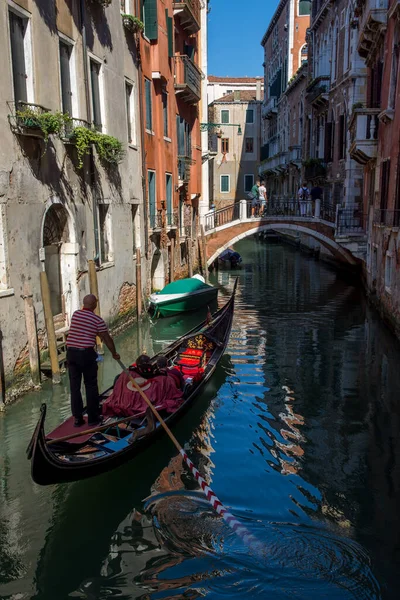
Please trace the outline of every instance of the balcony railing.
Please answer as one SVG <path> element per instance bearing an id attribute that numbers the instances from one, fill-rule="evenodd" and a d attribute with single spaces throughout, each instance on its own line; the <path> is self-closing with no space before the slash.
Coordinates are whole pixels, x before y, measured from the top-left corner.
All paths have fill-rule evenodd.
<path id="1" fill-rule="evenodd" d="M 191 166 L 196 163 L 191 157 L 185 156 L 178 156 L 178 180 L 184 183 L 188 183 L 190 180 Z"/>
<path id="2" fill-rule="evenodd" d="M 376 157 L 377 153 L 378 132 L 379 122 L 378 116 L 381 109 L 356 109 L 353 113 L 349 126 L 350 132 L 350 155 L 357 163 L 364 165 L 370 160 Z"/>
<path id="3" fill-rule="evenodd" d="M 297 164 L 295 165 L 301 164 L 302 156 L 302 150 L 301 146 L 295 146 L 297 147 L 292 147 L 289 153 L 289 161 L 292 163 Z"/>
<path id="4" fill-rule="evenodd" d="M 150 224 L 150 228 L 154 231 L 160 231 L 162 228 L 163 223 L 162 220 L 162 215 L 161 210 L 158 210 L 157 213 L 151 213 L 151 211 L 149 216 Z"/>
<path id="5" fill-rule="evenodd" d="M 201 97 L 201 84 L 202 74 L 200 70 L 188 56 L 182 55 L 175 55 L 175 82 L 174 86 L 176 95 L 183 99 L 185 101 L 190 104 L 195 104 L 199 102 Z"/>
<path id="6" fill-rule="evenodd" d="M 326 76 L 321 76 L 315 79 L 315 84 L 310 88 L 312 89 L 308 88 L 307 101 L 315 107 L 321 106 L 325 104 L 329 101 L 329 95 L 328 95 L 330 84 L 330 78 Z"/>
<path id="7" fill-rule="evenodd" d="M 238 201 L 237 203 L 233 203 L 220 209 L 210 212 L 205 215 L 205 231 L 209 231 L 215 228 L 232 222 L 240 219 L 240 204 Z"/>
<path id="8" fill-rule="evenodd" d="M 39 120 L 35 117 L 52 112 L 50 110 L 40 105 L 26 102 L 24 101 L 19 101 L 17 102 L 8 102 L 7 104 L 11 112 L 12 113 L 8 116 L 11 128 L 15 134 L 16 133 L 33 137 L 44 138 L 44 133 Z"/>
<path id="9" fill-rule="evenodd" d="M 195 33 L 199 31 L 201 24 L 201 19 L 200 14 L 201 6 L 199 0 L 173 0 L 173 6 L 174 16 L 179 16 L 181 25 L 184 29 L 190 33 Z"/>
<path id="10" fill-rule="evenodd" d="M 392 210 L 383 209 L 379 208 L 374 210 L 373 221 L 374 225 L 383 225 L 387 227 L 396 227 L 394 228 L 400 227 L 400 209 Z"/>
<path id="11" fill-rule="evenodd" d="M 260 165 L 259 172 L 260 175 L 268 171 L 272 171 L 278 174 L 282 172 L 287 168 L 288 164 L 288 156 L 289 156 L 287 152 L 280 152 L 273 156 L 263 161 L 264 162 Z"/>
<path id="12" fill-rule="evenodd" d="M 169 212 L 166 216 L 167 226 L 172 229 L 173 228 L 177 228 L 179 223 L 178 212 L 176 208 L 173 212 Z"/>
<path id="13" fill-rule="evenodd" d="M 275 115 L 277 114 L 277 98 L 275 97 L 271 97 L 267 102 L 262 105 L 262 108 L 261 115 L 263 119 L 270 119 Z"/>

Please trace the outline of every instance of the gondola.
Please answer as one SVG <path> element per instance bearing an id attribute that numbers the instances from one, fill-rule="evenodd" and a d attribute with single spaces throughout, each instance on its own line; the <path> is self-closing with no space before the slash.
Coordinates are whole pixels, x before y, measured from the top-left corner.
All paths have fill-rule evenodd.
<path id="1" fill-rule="evenodd" d="M 44 429 L 46 414 L 46 404 L 42 404 L 40 417 L 27 450 L 28 457 L 31 461 L 31 476 L 38 485 L 46 485 L 76 481 L 99 475 L 114 469 L 131 460 L 165 433 L 163 429 L 157 422 L 155 430 L 138 439 L 133 443 L 129 443 L 132 433 L 144 426 L 143 418 L 131 418 L 123 421 L 115 417 L 107 419 L 101 431 L 79 435 L 73 428 L 73 417 L 70 418 L 46 436 Z M 233 316 L 235 295 L 237 284 L 236 280 L 232 294 L 227 303 L 213 315 L 211 321 L 206 320 L 163 350 L 162 354 L 166 357 L 170 365 L 178 366 L 182 370 L 185 380 L 184 401 L 174 413 L 163 416 L 169 426 L 174 424 L 194 402 L 213 373 L 226 348 L 229 339 Z M 101 403 L 110 396 L 113 386 L 101 394 Z M 61 441 L 54 441 L 67 436 L 70 431 L 75 437 Z M 154 355 L 151 362 L 156 363 L 158 355 Z"/>

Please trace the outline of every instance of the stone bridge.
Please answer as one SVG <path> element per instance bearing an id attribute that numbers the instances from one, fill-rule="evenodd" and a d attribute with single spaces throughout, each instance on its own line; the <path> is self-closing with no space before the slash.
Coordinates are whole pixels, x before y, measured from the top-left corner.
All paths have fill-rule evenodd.
<path id="1" fill-rule="evenodd" d="M 209 266 L 214 262 L 223 251 L 242 239 L 261 232 L 270 231 L 305 234 L 315 239 L 330 252 L 340 262 L 350 265 L 356 265 L 363 259 L 366 249 L 365 226 L 364 217 L 355 209 L 343 209 L 317 203 L 313 214 L 301 216 L 297 201 L 289 200 L 270 202 L 266 212 L 263 216 L 251 217 L 251 203 L 245 200 L 241 201 L 216 211 L 212 211 L 206 214 L 203 219 L 207 245 L 207 262 Z"/>

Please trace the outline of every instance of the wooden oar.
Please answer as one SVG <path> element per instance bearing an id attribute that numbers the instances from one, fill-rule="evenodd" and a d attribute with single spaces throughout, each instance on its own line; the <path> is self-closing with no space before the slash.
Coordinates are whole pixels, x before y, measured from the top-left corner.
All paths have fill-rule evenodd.
<path id="1" fill-rule="evenodd" d="M 121 360 L 116 360 L 121 368 L 131 381 L 136 390 L 137 390 L 165 431 L 186 463 L 199 484 L 208 501 L 216 511 L 245 543 L 253 549 L 259 552 L 264 549 L 264 545 L 239 522 L 223 505 L 196 468 L 186 454 L 184 450 L 179 443 L 146 394 L 142 390 Z"/>

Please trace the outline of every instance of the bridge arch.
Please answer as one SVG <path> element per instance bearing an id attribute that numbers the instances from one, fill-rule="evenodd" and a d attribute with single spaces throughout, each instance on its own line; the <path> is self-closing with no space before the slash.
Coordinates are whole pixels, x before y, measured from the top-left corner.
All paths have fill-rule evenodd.
<path id="1" fill-rule="evenodd" d="M 213 247 L 209 251 L 211 254 L 207 261 L 208 267 L 214 262 L 222 252 L 237 242 L 250 236 L 265 231 L 288 231 L 302 233 L 314 238 L 326 248 L 340 261 L 354 266 L 358 263 L 351 254 L 351 253 L 331 238 L 313 228 L 293 223 L 270 223 L 260 224 L 253 226 L 253 222 L 245 224 L 249 226 L 243 231 L 243 224 L 234 225 L 229 228 L 224 229 L 224 237 L 221 236 L 222 231 L 206 237 L 213 238 L 214 244 L 208 244 L 209 249 L 212 245 L 215 249 L 215 242 L 221 241 L 222 245 L 218 249 L 213 251 Z M 228 241 L 224 241 L 228 236 Z"/>

